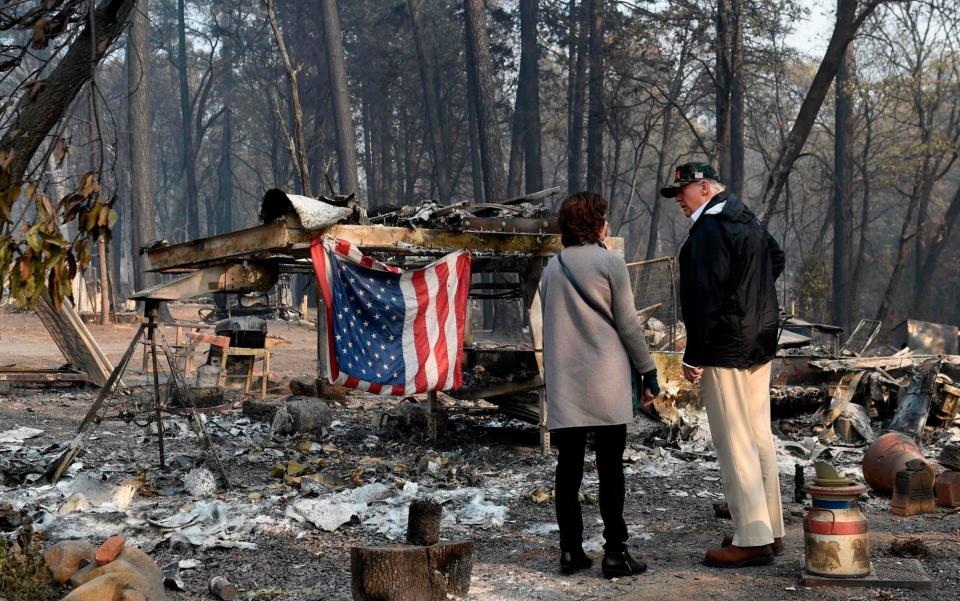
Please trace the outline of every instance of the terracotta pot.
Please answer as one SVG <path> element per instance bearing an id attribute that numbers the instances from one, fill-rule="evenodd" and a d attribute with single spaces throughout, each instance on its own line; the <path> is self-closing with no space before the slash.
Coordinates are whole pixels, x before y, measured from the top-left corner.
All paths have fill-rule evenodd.
<path id="1" fill-rule="evenodd" d="M 907 469 L 907 462 L 916 459 L 922 461 L 926 470 L 930 473 L 931 479 L 936 478 L 934 467 L 926 461 L 919 447 L 910 436 L 897 432 L 889 432 L 879 437 L 869 448 L 865 454 L 862 464 L 865 482 L 875 491 L 889 493 L 893 491 L 896 474 L 900 471 Z"/>

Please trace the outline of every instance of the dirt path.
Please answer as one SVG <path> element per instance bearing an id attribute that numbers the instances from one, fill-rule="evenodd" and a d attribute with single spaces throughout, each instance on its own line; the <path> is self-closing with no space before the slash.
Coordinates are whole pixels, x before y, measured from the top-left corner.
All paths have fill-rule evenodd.
<path id="1" fill-rule="evenodd" d="M 13 365 L 36 368 L 55 368 L 63 365 L 66 361 L 34 312 L 0 307 L 0 366 Z M 284 339 L 284 345 L 274 348 L 271 355 L 273 379 L 312 375 L 316 368 L 316 333 L 308 328 L 283 321 L 269 321 L 267 334 Z M 102 326 L 95 324 L 87 324 L 89 329 L 107 356 L 114 364 L 120 359 L 136 332 L 136 326 L 119 324 Z M 188 304 L 169 304 L 171 314 L 175 319 L 194 322 L 198 321 L 197 311 L 204 305 Z M 130 364 L 134 376 L 139 369 L 142 355 L 139 349 Z M 174 341 L 175 329 L 168 326 L 164 331 L 169 343 Z"/>

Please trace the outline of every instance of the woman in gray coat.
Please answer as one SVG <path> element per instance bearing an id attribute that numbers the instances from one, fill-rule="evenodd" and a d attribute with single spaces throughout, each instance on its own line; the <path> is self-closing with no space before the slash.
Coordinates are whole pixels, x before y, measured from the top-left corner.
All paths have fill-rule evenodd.
<path id="1" fill-rule="evenodd" d="M 626 545 L 628 536 L 623 514 L 625 487 L 622 460 L 626 438 L 626 424 L 632 421 L 632 372 L 642 374 L 643 402 L 649 403 L 659 391 L 654 363 L 646 344 L 643 328 L 636 311 L 625 259 L 605 248 L 607 202 L 599 195 L 585 192 L 572 195 L 562 203 L 558 218 L 564 249 L 547 264 L 539 285 L 543 319 L 543 356 L 548 428 L 558 453 L 555 488 L 556 515 L 560 532 L 561 572 L 569 574 L 593 565 L 582 548 L 583 523 L 579 497 L 587 435 L 593 434 L 599 480 L 599 505 L 604 524 L 603 575 L 608 578 L 643 573 L 647 563 L 630 557 Z"/>

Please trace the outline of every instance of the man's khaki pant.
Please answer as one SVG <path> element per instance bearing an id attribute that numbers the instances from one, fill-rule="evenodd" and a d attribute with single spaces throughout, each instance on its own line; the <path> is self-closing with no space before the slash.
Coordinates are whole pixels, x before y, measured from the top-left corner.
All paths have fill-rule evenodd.
<path id="1" fill-rule="evenodd" d="M 766 545 L 784 534 L 777 457 L 771 429 L 770 398 L 769 392 L 771 363 L 744 369 L 704 367 L 701 382 L 701 394 L 708 416 L 713 442 L 717 455 L 728 505 L 735 528 L 733 545 L 747 547 Z"/>

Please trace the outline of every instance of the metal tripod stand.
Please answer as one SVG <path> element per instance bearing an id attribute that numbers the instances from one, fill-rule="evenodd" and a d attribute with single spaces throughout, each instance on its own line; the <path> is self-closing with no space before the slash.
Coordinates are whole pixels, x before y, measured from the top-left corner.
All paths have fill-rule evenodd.
<path id="1" fill-rule="evenodd" d="M 147 298 L 143 299 L 146 322 L 141 322 L 138 329 L 120 361 L 115 367 L 79 426 L 78 431 L 68 448 L 53 462 L 46 469 L 44 478 L 51 483 L 57 482 L 76 457 L 90 434 L 89 426 L 96 421 L 105 400 L 111 395 L 126 369 L 138 344 L 145 334 L 152 350 L 154 403 L 155 419 L 157 424 L 159 444 L 159 462 L 161 470 L 165 468 L 164 431 L 161 416 L 160 390 L 157 351 L 158 344 L 166 360 L 172 379 L 180 397 L 187 400 L 190 407 L 191 416 L 198 427 L 202 448 L 210 450 L 226 488 L 230 487 L 229 479 L 218 454 L 212 444 L 202 420 L 198 416 L 196 405 L 191 391 L 177 365 L 176 360 L 157 322 L 161 300 Z"/>

